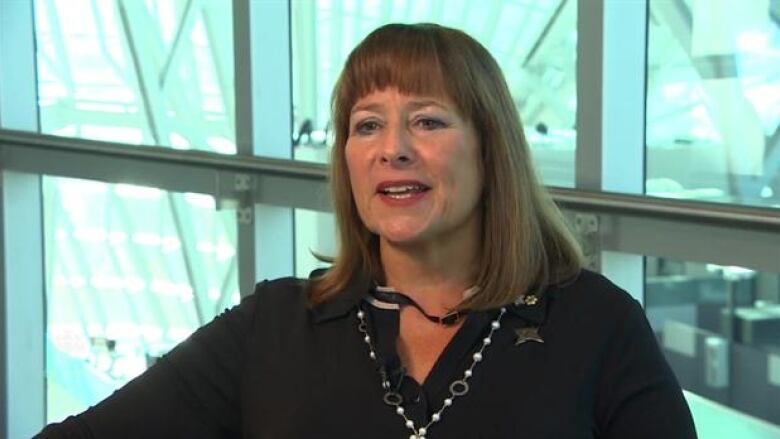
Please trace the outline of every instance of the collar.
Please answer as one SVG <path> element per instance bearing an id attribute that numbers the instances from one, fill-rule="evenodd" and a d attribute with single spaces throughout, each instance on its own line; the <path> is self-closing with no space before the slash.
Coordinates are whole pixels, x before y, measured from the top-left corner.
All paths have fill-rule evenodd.
<path id="1" fill-rule="evenodd" d="M 371 290 L 378 287 L 371 276 L 366 273 L 358 272 L 351 279 L 342 293 L 331 299 L 317 305 L 312 309 L 316 323 L 321 323 L 344 316 L 356 308 L 360 301 L 368 297 Z M 540 326 L 545 322 L 548 309 L 556 288 L 550 287 L 543 292 L 523 295 L 517 302 L 507 305 L 507 311 L 533 326 Z M 310 278 L 322 275 L 326 269 L 319 269 L 312 272 Z M 464 291 L 464 295 L 473 293 L 474 288 Z"/>
<path id="2" fill-rule="evenodd" d="M 351 278 L 343 292 L 340 293 L 331 299 L 316 305 L 312 309 L 316 323 L 320 323 L 341 317 L 346 315 L 357 306 L 360 301 L 367 297 L 371 289 L 376 286 L 370 275 L 362 272 L 358 272 Z M 310 278 L 317 277 L 323 274 L 326 269 L 312 271 Z"/>
<path id="3" fill-rule="evenodd" d="M 546 320 L 550 303 L 554 299 L 555 287 L 548 287 L 545 291 L 537 293 L 530 293 L 523 296 L 517 301 L 506 306 L 508 312 L 526 322 L 530 326 L 540 326 L 544 324 Z"/>

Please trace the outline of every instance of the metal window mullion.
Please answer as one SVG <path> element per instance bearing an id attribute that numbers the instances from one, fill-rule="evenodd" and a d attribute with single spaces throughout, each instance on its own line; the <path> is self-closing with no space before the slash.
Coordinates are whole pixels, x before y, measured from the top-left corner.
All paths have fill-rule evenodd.
<path id="1" fill-rule="evenodd" d="M 317 102 L 318 90 L 318 75 L 313 74 L 320 65 L 317 38 L 318 27 L 317 22 L 318 12 L 316 2 L 298 2 L 294 4 L 295 14 L 291 19 L 296 21 L 293 30 L 296 34 L 293 61 L 295 62 L 292 73 L 294 82 L 293 90 L 297 106 L 294 110 L 294 114 L 298 118 L 293 122 L 298 124 L 293 127 L 297 131 L 306 119 L 311 119 L 314 130 L 325 126 L 324 116 L 319 114 Z"/>
<path id="2" fill-rule="evenodd" d="M 176 67 L 176 61 L 185 37 L 190 35 L 194 26 L 196 14 L 196 8 L 192 7 L 195 0 L 187 0 L 177 24 L 174 38 L 168 49 L 168 51 L 159 73 L 159 87 L 164 90 L 170 76 L 169 74 L 172 68 Z"/>
<path id="3" fill-rule="evenodd" d="M 45 324 L 44 251 L 41 176 L 5 170 L 0 164 L 0 437 L 30 437 L 42 427 L 45 421 Z M 0 1 L 0 128 L 35 131 L 39 129 L 33 0 Z"/>
<path id="4" fill-rule="evenodd" d="M 236 90 L 236 142 L 239 155 L 259 155 L 278 158 L 292 158 L 292 119 L 290 5 L 290 0 L 236 0 L 233 4 L 233 17 Z M 259 279 L 294 275 L 294 217 L 292 208 L 258 204 L 254 203 L 259 187 L 253 186 L 245 190 L 251 195 L 245 198 L 238 216 L 238 259 L 239 287 L 242 295 L 250 294 Z"/>
<path id="5" fill-rule="evenodd" d="M 645 117 L 647 0 L 627 2 L 618 0 L 579 0 L 578 9 L 577 98 L 577 142 L 575 180 L 578 189 L 639 194 L 644 193 L 645 175 Z M 603 251 L 593 248 L 600 270 L 644 304 L 644 256 Z M 606 238 L 606 228 L 601 224 L 598 228 L 597 243 Z"/>
<path id="6" fill-rule="evenodd" d="M 146 116 L 146 121 L 153 144 L 160 145 L 167 144 L 169 140 L 168 136 L 169 132 L 168 119 L 165 115 L 165 99 L 160 84 L 160 68 L 158 64 L 158 58 L 164 58 L 161 54 L 165 51 L 159 34 L 140 28 L 142 24 L 152 22 L 149 12 L 144 5 L 139 2 L 128 2 L 118 1 L 116 5 L 120 28 L 128 54 L 132 64 L 143 109 Z"/>

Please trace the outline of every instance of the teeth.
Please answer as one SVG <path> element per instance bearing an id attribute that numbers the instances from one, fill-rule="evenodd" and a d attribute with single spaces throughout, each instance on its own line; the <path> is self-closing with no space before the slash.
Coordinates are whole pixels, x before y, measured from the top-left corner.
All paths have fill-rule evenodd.
<path id="1" fill-rule="evenodd" d="M 386 187 L 382 190 L 387 194 L 399 194 L 422 190 L 422 186 L 412 185 L 405 186 Z"/>
<path id="2" fill-rule="evenodd" d="M 405 193 L 401 194 L 387 194 L 390 198 L 397 199 L 404 199 L 409 198 L 414 194 L 412 193 Z"/>
<path id="3" fill-rule="evenodd" d="M 390 193 L 398 193 L 407 192 L 412 190 L 415 188 L 412 186 L 399 186 L 395 187 L 389 187 L 385 188 L 385 192 Z"/>

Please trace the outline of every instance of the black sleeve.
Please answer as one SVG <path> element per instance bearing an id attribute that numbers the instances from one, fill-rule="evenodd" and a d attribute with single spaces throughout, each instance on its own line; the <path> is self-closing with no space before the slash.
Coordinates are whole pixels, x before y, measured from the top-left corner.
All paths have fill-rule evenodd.
<path id="1" fill-rule="evenodd" d="M 597 419 L 601 438 L 608 439 L 626 438 L 639 439 L 647 438 L 682 439 L 697 438 L 691 414 L 675 376 L 662 353 L 642 308 L 636 301 L 632 301 L 620 331 L 613 340 L 602 369 L 602 378 L 597 399 Z"/>
<path id="2" fill-rule="evenodd" d="M 176 347 L 145 372 L 95 406 L 78 415 L 69 417 L 61 423 L 49 425 L 35 437 L 42 439 L 186 438 L 190 439 L 239 437 L 240 433 L 240 382 L 243 371 L 247 340 L 257 302 L 256 293 L 243 300 L 241 304 L 224 312 Z"/>

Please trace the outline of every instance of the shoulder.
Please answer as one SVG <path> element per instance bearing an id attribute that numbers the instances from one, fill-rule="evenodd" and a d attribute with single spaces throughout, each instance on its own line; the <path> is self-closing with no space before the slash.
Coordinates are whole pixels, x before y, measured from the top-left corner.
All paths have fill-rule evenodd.
<path id="1" fill-rule="evenodd" d="M 291 277 L 284 277 L 270 280 L 266 279 L 256 284 L 252 297 L 255 296 L 255 300 L 276 301 L 287 301 L 305 298 L 308 280 Z"/>
<path id="2" fill-rule="evenodd" d="M 549 292 L 551 299 L 561 306 L 571 306 L 597 313 L 602 312 L 608 313 L 629 311 L 641 306 L 633 296 L 603 275 L 589 270 L 583 269 L 574 279 L 553 288 Z"/>
<path id="3" fill-rule="evenodd" d="M 602 275 L 588 270 L 581 270 L 577 277 L 566 283 L 548 290 L 548 302 L 547 323 L 551 329 L 579 335 L 578 337 L 587 337 L 594 342 L 600 343 L 629 329 L 643 324 L 646 320 L 642 306 L 627 292 Z"/>
<path id="4" fill-rule="evenodd" d="M 255 313 L 264 314 L 272 313 L 275 314 L 306 311 L 308 301 L 307 297 L 308 280 L 291 277 L 284 277 L 270 280 L 264 280 L 256 284 L 254 292 L 242 301 L 242 307 L 244 301 L 249 302 Z"/>

